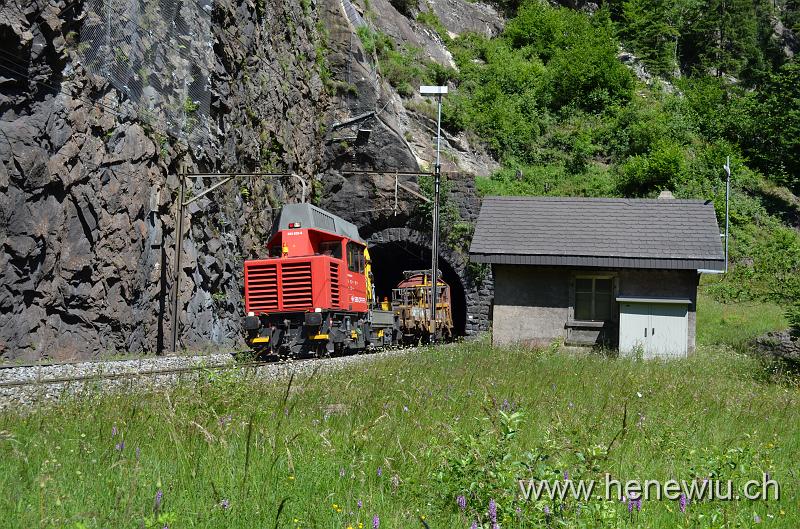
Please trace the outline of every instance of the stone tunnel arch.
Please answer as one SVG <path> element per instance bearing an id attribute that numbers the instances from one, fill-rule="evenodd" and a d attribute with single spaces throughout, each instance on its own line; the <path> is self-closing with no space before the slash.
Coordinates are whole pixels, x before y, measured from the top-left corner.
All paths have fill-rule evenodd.
<path id="1" fill-rule="evenodd" d="M 389 228 L 372 235 L 367 241 L 374 269 L 376 293 L 380 300 L 385 296 L 391 296 L 391 289 L 401 280 L 403 270 L 416 270 L 429 268 L 431 259 L 431 247 L 430 235 L 406 228 Z M 461 254 L 443 246 L 439 256 L 439 266 L 443 280 L 449 284 L 451 289 L 454 330 L 456 336 L 474 335 L 481 331 L 488 330 L 488 321 L 490 300 L 490 290 L 486 290 L 487 285 L 479 284 L 472 280 L 467 271 L 467 260 Z"/>

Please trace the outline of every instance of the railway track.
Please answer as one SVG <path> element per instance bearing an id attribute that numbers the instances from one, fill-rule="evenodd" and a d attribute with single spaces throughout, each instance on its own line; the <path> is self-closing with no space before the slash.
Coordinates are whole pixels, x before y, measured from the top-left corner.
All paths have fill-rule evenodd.
<path id="1" fill-rule="evenodd" d="M 149 357 L 132 360 L 38 364 L 30 366 L 5 366 L 0 371 L 0 411 L 7 410 L 22 411 L 37 407 L 42 404 L 56 402 L 65 397 L 79 395 L 85 392 L 117 393 L 122 392 L 158 391 L 180 384 L 184 375 L 192 377 L 199 376 L 206 372 L 226 370 L 245 370 L 262 381 L 279 380 L 297 374 L 311 374 L 320 370 L 329 372 L 361 363 L 411 352 L 416 347 L 400 347 L 372 351 L 362 354 L 306 359 L 255 361 L 237 361 L 231 353 L 222 353 L 198 356 Z"/>
<path id="2" fill-rule="evenodd" d="M 97 373 L 89 375 L 62 377 L 39 378 L 23 380 L 5 381 L 0 382 L 0 388 L 4 388 L 39 385 L 93 381 L 98 380 L 111 380 L 130 377 L 167 375 L 180 374 L 201 371 L 255 367 L 270 365 L 276 363 L 267 361 L 252 361 L 250 362 L 232 362 L 209 365 L 198 365 L 174 368 L 156 369 L 148 369 L 136 371 L 128 371 L 113 373 Z M 76 363 L 68 364 L 50 364 L 46 367 L 57 367 L 65 365 L 75 365 Z"/>

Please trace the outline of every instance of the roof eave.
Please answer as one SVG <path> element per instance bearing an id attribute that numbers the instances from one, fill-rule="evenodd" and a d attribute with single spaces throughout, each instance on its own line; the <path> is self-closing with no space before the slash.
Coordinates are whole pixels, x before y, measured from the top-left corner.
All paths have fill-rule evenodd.
<path id="1" fill-rule="evenodd" d="M 718 271 L 724 270 L 724 259 L 708 258 L 661 258 L 639 257 L 602 256 L 546 255 L 531 255 L 497 254 L 470 252 L 470 260 L 476 263 L 545 266 L 561 266 L 582 267 L 664 269 Z"/>

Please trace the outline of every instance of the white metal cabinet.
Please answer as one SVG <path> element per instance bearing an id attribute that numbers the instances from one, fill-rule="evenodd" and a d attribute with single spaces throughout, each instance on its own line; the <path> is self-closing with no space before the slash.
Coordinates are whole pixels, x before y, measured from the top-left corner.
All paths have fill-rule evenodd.
<path id="1" fill-rule="evenodd" d="M 636 298 L 626 297 L 617 298 L 620 312 L 619 349 L 622 354 L 634 354 L 640 349 L 644 358 L 671 357 L 687 356 L 688 348 L 688 307 L 690 300 L 684 299 Z"/>

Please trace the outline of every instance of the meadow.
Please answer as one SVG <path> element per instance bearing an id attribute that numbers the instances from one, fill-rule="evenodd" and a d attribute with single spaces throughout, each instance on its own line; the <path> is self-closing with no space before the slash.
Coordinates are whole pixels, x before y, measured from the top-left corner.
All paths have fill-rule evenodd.
<path id="1" fill-rule="evenodd" d="M 800 390 L 792 381 L 769 378 L 762 363 L 724 346 L 703 346 L 689 359 L 667 362 L 644 362 L 595 354 L 567 354 L 556 349 L 491 348 L 485 341 L 425 349 L 337 371 L 265 384 L 238 372 L 208 373 L 162 393 L 101 396 L 90 392 L 54 407 L 0 415 L 0 526 L 11 527 L 103 528 L 108 527 L 182 528 L 187 527 L 455 528 L 493 527 L 488 505 L 495 502 L 499 527 L 798 527 L 799 521 Z M 602 479 L 607 472 L 616 479 L 733 479 L 737 485 L 766 472 L 780 484 L 780 501 L 696 501 L 682 507 L 679 501 L 522 501 L 516 478 L 559 480 Z"/>

